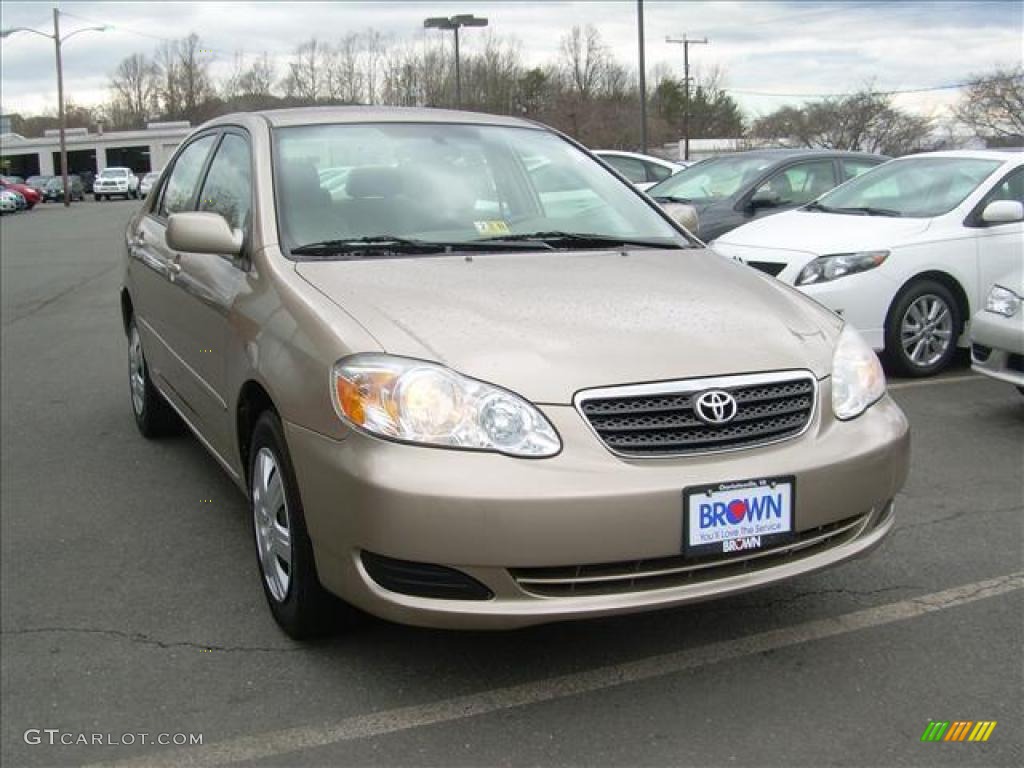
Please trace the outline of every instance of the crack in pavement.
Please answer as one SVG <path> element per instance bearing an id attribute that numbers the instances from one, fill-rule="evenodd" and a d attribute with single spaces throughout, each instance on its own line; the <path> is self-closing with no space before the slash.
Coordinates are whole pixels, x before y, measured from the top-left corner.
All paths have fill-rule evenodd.
<path id="1" fill-rule="evenodd" d="M 1017 505 L 1011 506 L 984 510 L 970 509 L 966 509 L 958 511 L 944 517 L 905 524 L 901 524 L 892 531 L 890 535 L 894 535 L 900 532 L 921 527 L 927 527 L 958 519 L 968 515 L 984 515 L 997 514 L 1005 512 L 1020 511 L 1024 511 L 1024 507 Z"/>
<path id="2" fill-rule="evenodd" d="M 776 605 L 791 603 L 804 598 L 831 595 L 845 595 L 857 598 L 865 598 L 887 593 L 922 588 L 918 585 L 892 585 L 870 590 L 862 590 L 838 587 L 799 592 L 765 601 L 761 600 L 756 601 L 756 607 L 769 607 Z"/>
<path id="3" fill-rule="evenodd" d="M 81 280 L 45 299 L 29 302 L 30 309 L 12 317 L 2 324 L 5 328 L 31 316 L 88 284 L 102 277 L 120 266 L 119 262 L 115 263 L 94 274 Z"/>
<path id="4" fill-rule="evenodd" d="M 167 649 L 182 647 L 193 648 L 206 652 L 241 652 L 286 653 L 308 650 L 303 645 L 289 647 L 257 646 L 231 646 L 199 643 L 191 641 L 166 641 L 157 639 L 140 632 L 129 632 L 121 630 L 77 627 L 35 627 L 0 631 L 0 636 L 14 636 L 36 634 L 88 634 L 103 635 L 121 638 L 136 643 Z"/>

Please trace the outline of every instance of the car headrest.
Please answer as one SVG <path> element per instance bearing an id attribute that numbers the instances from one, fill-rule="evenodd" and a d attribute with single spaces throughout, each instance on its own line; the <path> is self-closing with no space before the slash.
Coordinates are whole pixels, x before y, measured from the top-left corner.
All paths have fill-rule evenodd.
<path id="1" fill-rule="evenodd" d="M 391 198 L 403 192 L 403 176 L 397 168 L 382 166 L 376 167 L 370 166 L 353 168 L 347 176 L 345 190 L 348 196 L 354 198 Z"/>

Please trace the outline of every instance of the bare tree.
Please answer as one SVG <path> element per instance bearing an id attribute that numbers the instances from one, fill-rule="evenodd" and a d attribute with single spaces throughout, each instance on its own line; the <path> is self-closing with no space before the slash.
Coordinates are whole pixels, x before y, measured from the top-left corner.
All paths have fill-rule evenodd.
<path id="1" fill-rule="evenodd" d="M 112 95 L 109 111 L 112 122 L 119 127 L 143 127 L 157 109 L 158 75 L 156 66 L 143 54 L 135 53 L 123 59 L 111 77 L 110 84 Z"/>
<path id="2" fill-rule="evenodd" d="M 174 119 L 181 117 L 182 105 L 182 99 L 180 85 L 180 67 L 178 57 L 178 43 L 174 41 L 164 41 L 157 49 L 155 60 L 157 69 L 158 88 L 158 95 L 164 116 Z"/>
<path id="3" fill-rule="evenodd" d="M 242 74 L 239 81 L 239 87 L 242 95 L 250 97 L 262 98 L 271 97 L 276 76 L 275 66 L 268 53 L 264 52 L 260 57 L 256 59 Z"/>
<path id="4" fill-rule="evenodd" d="M 825 99 L 798 107 L 784 107 L 753 122 L 752 133 L 757 137 L 765 139 L 779 139 L 805 147 L 864 151 L 898 155 L 926 148 L 933 123 L 930 118 L 911 115 L 894 107 L 889 96 L 867 90 L 842 97 Z"/>
<path id="5" fill-rule="evenodd" d="M 177 42 L 179 91 L 181 96 L 183 114 L 188 119 L 195 121 L 200 118 L 200 107 L 213 97 L 214 93 L 209 73 L 209 52 L 203 49 L 199 36 L 193 33 Z"/>
<path id="6" fill-rule="evenodd" d="M 957 120 L 973 129 L 977 134 L 995 137 L 1024 137 L 1024 67 L 1019 65 L 1014 68 L 999 69 L 988 75 L 974 79 L 957 107 L 953 111 Z"/>
<path id="7" fill-rule="evenodd" d="M 297 47 L 288 66 L 288 71 L 283 84 L 286 96 L 314 104 L 324 97 L 325 82 L 324 59 L 326 51 L 325 46 L 314 37 Z"/>
<path id="8" fill-rule="evenodd" d="M 584 100 L 592 96 L 601 86 L 610 60 L 610 56 L 596 28 L 592 24 L 585 27 L 575 26 L 560 40 L 560 66 L 570 88 Z"/>

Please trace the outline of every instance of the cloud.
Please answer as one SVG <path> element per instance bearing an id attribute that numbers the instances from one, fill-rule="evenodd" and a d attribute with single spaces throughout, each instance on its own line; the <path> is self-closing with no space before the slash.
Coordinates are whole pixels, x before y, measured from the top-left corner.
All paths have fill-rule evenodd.
<path id="1" fill-rule="evenodd" d="M 662 2 L 648 0 L 645 5 L 648 68 L 681 72 L 681 50 L 664 42 L 667 33 L 710 37 L 711 44 L 691 50 L 697 69 L 721 68 L 742 106 L 752 112 L 763 112 L 797 99 L 787 96 L 758 96 L 741 91 L 785 94 L 845 92 L 871 82 L 882 90 L 962 82 L 969 74 L 1020 61 L 1024 14 L 1022 3 L 979 0 L 972 2 L 835 2 L 816 4 L 797 2 Z M 229 69 L 235 50 L 252 56 L 266 51 L 283 63 L 296 44 L 313 36 L 328 41 L 371 26 L 396 40 L 418 41 L 445 34 L 421 29 L 427 6 L 409 2 L 345 2 L 328 4 L 287 2 L 217 3 L 76 2 L 63 4 L 64 33 L 97 22 L 115 25 L 110 31 L 78 35 L 64 47 L 66 93 L 79 104 L 104 101 L 109 76 L 123 57 L 135 52 L 151 53 L 163 38 L 178 38 L 195 31 L 209 48 L 215 74 Z M 636 3 L 631 0 L 616 2 L 487 2 L 430 4 L 429 9 L 448 13 L 470 12 L 487 16 L 493 33 L 516 38 L 528 63 L 542 63 L 556 58 L 559 40 L 574 24 L 594 23 L 617 58 L 632 69 L 637 63 Z M 52 43 L 33 35 L 21 34 L 5 39 L 0 55 L 3 111 L 37 112 L 55 108 L 56 94 Z M 6 1 L 3 5 L 3 26 L 31 26 L 50 31 L 49 8 L 35 3 Z M 948 102 L 956 94 L 942 91 L 903 99 L 909 107 L 927 111 Z M 462 36 L 467 50 L 478 46 L 484 34 L 473 29 Z"/>

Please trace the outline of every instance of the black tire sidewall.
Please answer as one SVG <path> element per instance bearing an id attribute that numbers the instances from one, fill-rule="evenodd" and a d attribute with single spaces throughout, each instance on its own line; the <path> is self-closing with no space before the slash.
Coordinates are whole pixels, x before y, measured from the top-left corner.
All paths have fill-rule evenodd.
<path id="1" fill-rule="evenodd" d="M 899 373 L 912 377 L 925 377 L 934 375 L 947 368 L 955 356 L 963 322 L 959 305 L 949 288 L 937 281 L 925 279 L 917 281 L 905 287 L 898 295 L 891 306 L 885 329 L 885 346 L 886 356 Z M 918 366 L 909 359 L 903 348 L 900 337 L 903 318 L 911 304 L 925 294 L 932 294 L 945 302 L 952 318 L 952 335 L 949 347 L 939 361 L 929 366 Z"/>

